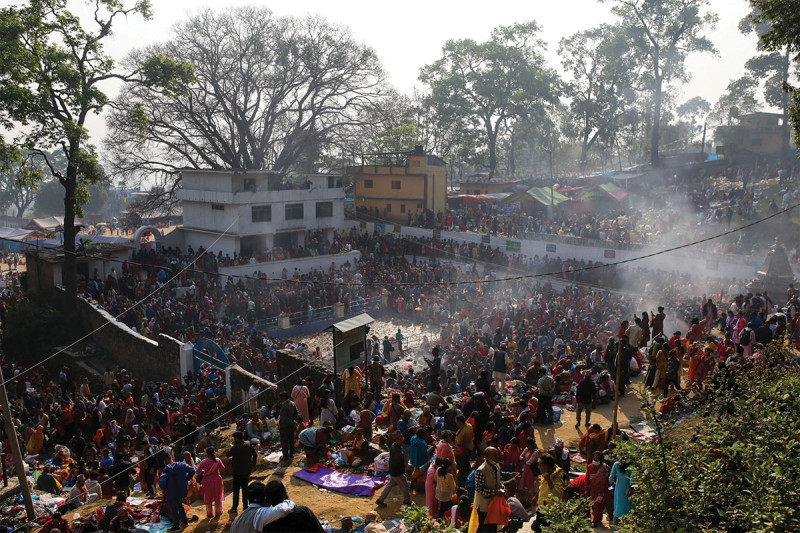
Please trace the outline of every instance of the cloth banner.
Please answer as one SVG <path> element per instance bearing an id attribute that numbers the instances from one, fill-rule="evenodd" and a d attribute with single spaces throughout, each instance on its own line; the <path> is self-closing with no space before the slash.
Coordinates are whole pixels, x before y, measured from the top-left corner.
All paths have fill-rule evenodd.
<path id="1" fill-rule="evenodd" d="M 376 489 L 389 482 L 386 480 L 369 476 L 345 473 L 330 469 L 318 463 L 312 467 L 298 471 L 292 476 L 323 488 L 341 493 L 359 496 L 372 496 Z"/>

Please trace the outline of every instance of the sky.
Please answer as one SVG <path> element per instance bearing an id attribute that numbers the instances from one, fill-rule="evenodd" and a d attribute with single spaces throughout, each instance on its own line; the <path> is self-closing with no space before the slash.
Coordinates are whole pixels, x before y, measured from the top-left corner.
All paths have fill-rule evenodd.
<path id="1" fill-rule="evenodd" d="M 601 3 L 595 0 L 525 1 L 495 0 L 490 2 L 442 0 L 391 2 L 352 0 L 219 0 L 212 2 L 201 0 L 153 0 L 153 18 L 147 22 L 138 17 L 119 20 L 106 50 L 117 60 L 123 59 L 131 50 L 168 39 L 173 25 L 205 7 L 216 9 L 239 5 L 267 6 L 279 15 L 319 14 L 332 21 L 348 26 L 357 40 L 374 48 L 394 86 L 402 92 L 410 93 L 415 86 L 422 87 L 417 79 L 419 68 L 440 58 L 442 45 L 449 39 L 470 38 L 480 41 L 488 38 L 492 28 L 535 19 L 542 28 L 542 38 L 549 44 L 545 56 L 551 65 L 561 71 L 557 53 L 558 41 L 562 38 L 605 22 L 613 22 L 615 17 L 610 13 L 612 2 Z M 744 36 L 738 32 L 738 23 L 749 11 L 747 0 L 710 0 L 710 8 L 720 16 L 716 29 L 708 34 L 720 53 L 691 55 L 686 63 L 693 80 L 683 86 L 676 100 L 680 102 L 700 95 L 713 105 L 731 80 L 743 75 L 745 61 L 755 53 L 757 40 L 754 35 Z M 88 125 L 95 144 L 100 144 L 105 131 L 103 117 L 94 117 Z M 82 15 L 91 15 L 77 2 L 74 9 Z M 105 89 L 113 97 L 117 87 L 110 86 Z"/>

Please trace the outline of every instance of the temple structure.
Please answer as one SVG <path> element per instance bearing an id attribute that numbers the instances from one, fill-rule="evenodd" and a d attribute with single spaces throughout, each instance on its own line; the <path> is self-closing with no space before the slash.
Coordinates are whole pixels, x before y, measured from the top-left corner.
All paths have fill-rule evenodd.
<path id="1" fill-rule="evenodd" d="M 755 278 L 749 283 L 746 286 L 748 290 L 754 293 L 762 293 L 766 290 L 776 304 L 786 303 L 780 300 L 786 295 L 786 291 L 789 285 L 796 282 L 784 247 L 777 236 L 775 241 L 771 247 L 764 262 L 757 272 Z"/>

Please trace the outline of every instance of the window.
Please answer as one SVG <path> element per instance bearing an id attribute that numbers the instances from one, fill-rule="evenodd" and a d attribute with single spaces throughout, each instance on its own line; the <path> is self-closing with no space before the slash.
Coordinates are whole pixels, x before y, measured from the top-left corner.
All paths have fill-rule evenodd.
<path id="1" fill-rule="evenodd" d="M 271 205 L 265 205 L 263 206 L 252 206 L 251 211 L 251 218 L 253 223 L 260 222 L 271 222 Z"/>
<path id="2" fill-rule="evenodd" d="M 401 183 L 399 180 L 395 180 L 391 182 L 391 188 L 397 190 L 399 190 L 401 187 Z"/>
<path id="3" fill-rule="evenodd" d="M 400 211 L 401 213 L 405 213 L 406 211 L 406 206 L 405 204 L 401 204 L 400 207 Z"/>
<path id="4" fill-rule="evenodd" d="M 243 181 L 243 187 L 245 191 L 252 191 L 252 192 L 256 191 L 256 180 L 253 178 L 245 178 Z"/>
<path id="5" fill-rule="evenodd" d="M 417 205 L 417 209 L 422 209 L 422 207 L 423 207 L 421 203 L 418 203 Z"/>
<path id="6" fill-rule="evenodd" d="M 220 211 L 224 211 L 224 206 L 223 204 L 213 203 L 211 205 L 211 209 L 214 210 Z"/>
<path id="7" fill-rule="evenodd" d="M 289 220 L 304 219 L 304 204 L 300 203 L 294 204 L 286 204 L 285 209 L 285 219 Z"/>
<path id="8" fill-rule="evenodd" d="M 369 189 L 373 188 L 373 180 L 364 180 L 363 185 L 365 189 Z"/>
<path id="9" fill-rule="evenodd" d="M 411 166 L 416 167 L 422 166 L 421 165 L 419 160 L 414 160 L 411 162 Z"/>
<path id="10" fill-rule="evenodd" d="M 333 202 L 316 202 L 316 218 L 320 218 L 331 217 L 333 216 Z"/>
<path id="11" fill-rule="evenodd" d="M 386 204 L 386 211 L 387 213 L 391 213 L 392 209 L 390 208 L 392 207 L 391 204 Z"/>

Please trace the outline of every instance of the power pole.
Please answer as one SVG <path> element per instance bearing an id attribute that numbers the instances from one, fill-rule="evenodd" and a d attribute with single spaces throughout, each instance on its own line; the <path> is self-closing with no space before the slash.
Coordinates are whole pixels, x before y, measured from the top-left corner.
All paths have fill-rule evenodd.
<path id="1" fill-rule="evenodd" d="M 17 475 L 28 519 L 31 523 L 36 517 L 32 501 L 30 489 L 25 472 L 23 459 L 17 437 L 16 428 L 14 425 L 8 399 L 2 368 L 0 368 L 0 405 L 2 405 L 3 413 L 5 421 L 5 428 Z"/>
<path id="2" fill-rule="evenodd" d="M 622 341 L 620 340 L 617 351 L 616 358 L 615 396 L 612 429 L 612 439 L 615 438 L 618 433 L 618 425 L 619 393 L 621 374 L 621 369 L 620 365 L 621 361 Z"/>

